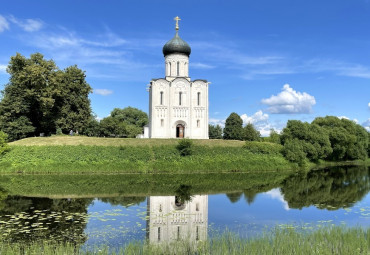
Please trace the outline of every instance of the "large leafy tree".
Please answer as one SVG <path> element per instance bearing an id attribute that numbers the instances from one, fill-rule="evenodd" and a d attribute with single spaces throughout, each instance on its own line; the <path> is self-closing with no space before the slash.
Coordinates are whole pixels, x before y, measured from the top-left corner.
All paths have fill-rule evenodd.
<path id="1" fill-rule="evenodd" d="M 72 128 L 81 128 L 89 119 L 91 114 L 90 103 L 87 95 L 92 91 L 90 86 L 86 83 L 84 72 L 74 66 L 68 68 L 63 71 L 59 70 L 53 60 L 45 60 L 42 54 L 36 53 L 27 58 L 18 53 L 11 57 L 7 70 L 10 75 L 9 83 L 5 85 L 5 89 L 1 92 L 3 97 L 0 103 L 0 129 L 9 135 L 9 140 L 21 139 L 25 137 L 42 133 L 49 134 L 55 132 L 58 126 L 65 130 Z"/>
<path id="2" fill-rule="evenodd" d="M 219 125 L 213 125 L 209 124 L 209 138 L 212 139 L 222 139 L 222 127 Z"/>
<path id="3" fill-rule="evenodd" d="M 242 126 L 243 122 L 239 115 L 236 113 L 234 112 L 230 114 L 225 123 L 224 134 L 223 138 L 229 140 L 242 140 L 243 134 L 243 128 Z"/>
<path id="4" fill-rule="evenodd" d="M 260 140 L 260 137 L 261 135 L 259 131 L 255 129 L 254 125 L 252 123 L 248 123 L 243 129 L 243 140 L 250 141 L 256 141 Z"/>
<path id="5" fill-rule="evenodd" d="M 117 119 L 121 122 L 123 122 L 128 125 L 133 125 L 141 128 L 148 124 L 148 114 L 136 108 L 132 107 L 127 107 L 122 109 L 118 108 L 114 108 L 111 114 L 112 117 Z"/>
<path id="6" fill-rule="evenodd" d="M 61 73 L 62 78 L 57 86 L 58 93 L 55 99 L 54 111 L 58 114 L 55 124 L 66 133 L 71 129 L 83 131 L 88 125 L 91 119 L 91 112 L 90 101 L 87 96 L 93 91 L 86 81 L 84 72 L 76 66 L 70 66 Z"/>
<path id="7" fill-rule="evenodd" d="M 328 116 L 324 117 L 319 117 L 315 119 L 312 123 L 317 125 L 323 128 L 328 132 L 331 145 L 333 151 L 329 158 L 333 160 L 345 160 L 366 159 L 368 154 L 369 138 L 368 132 L 362 126 L 357 124 L 354 122 L 347 119 L 340 119 L 334 116 Z"/>
<path id="8" fill-rule="evenodd" d="M 297 157 L 298 159 L 302 159 L 302 150 L 309 160 L 315 161 L 327 158 L 332 152 L 331 146 L 328 133 L 325 129 L 316 124 L 310 124 L 306 122 L 302 122 L 297 120 L 289 120 L 287 124 L 286 128 L 284 128 L 281 136 L 281 141 L 285 148 L 284 149 L 285 155 L 291 158 Z M 297 161 L 296 159 L 291 161 Z"/>
<path id="9" fill-rule="evenodd" d="M 103 136 L 126 137 L 133 138 L 142 132 L 144 124 L 145 126 L 148 122 L 148 117 L 146 113 L 136 108 L 131 107 L 127 107 L 123 109 L 117 108 L 113 109 L 113 110 L 109 116 L 101 120 L 100 125 L 101 133 Z"/>

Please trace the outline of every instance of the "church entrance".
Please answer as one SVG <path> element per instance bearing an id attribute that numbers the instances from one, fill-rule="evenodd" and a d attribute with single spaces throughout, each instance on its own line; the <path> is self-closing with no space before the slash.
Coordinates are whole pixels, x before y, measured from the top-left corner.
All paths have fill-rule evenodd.
<path id="1" fill-rule="evenodd" d="M 176 138 L 184 138 L 184 132 L 185 128 L 184 125 L 180 124 L 179 123 L 176 127 Z"/>

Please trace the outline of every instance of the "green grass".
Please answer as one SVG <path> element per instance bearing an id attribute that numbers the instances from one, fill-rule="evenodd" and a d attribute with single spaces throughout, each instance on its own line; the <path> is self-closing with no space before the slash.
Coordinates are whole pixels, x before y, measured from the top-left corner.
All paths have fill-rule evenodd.
<path id="1" fill-rule="evenodd" d="M 345 255 L 370 254 L 370 228 L 365 229 L 357 227 L 353 228 L 340 227 L 339 226 L 323 228 L 312 232 L 293 230 L 295 229 L 276 229 L 260 236 L 248 239 L 239 237 L 235 234 L 226 232 L 218 237 L 203 241 L 199 241 L 197 244 L 186 241 L 179 241 L 161 244 L 151 244 L 140 242 L 134 242 L 117 250 L 107 247 L 97 247 L 91 251 L 85 251 L 75 246 L 71 243 L 57 243 L 49 242 L 25 244 L 0 242 L 0 249 L 3 254 L 43 254 L 47 255 L 52 254 L 58 255 L 63 254 L 133 254 L 137 255 L 142 254 L 210 254 L 214 255 L 235 254 L 300 254 L 304 255 L 309 254 L 341 254 Z"/>
<path id="2" fill-rule="evenodd" d="M 0 173 L 206 173 L 264 171 L 280 171 L 297 169 L 297 165 L 289 162 L 278 152 L 278 145 L 266 143 L 261 147 L 254 144 L 247 146 L 235 146 L 244 142 L 236 141 L 208 140 L 194 140 L 193 152 L 191 156 L 181 156 L 176 147 L 178 140 L 126 139 L 82 138 L 92 142 L 98 140 L 111 141 L 112 144 L 117 140 L 118 144 L 110 145 L 63 145 L 35 145 L 19 146 L 12 143 L 11 150 L 0 158 Z M 49 138 L 30 138 L 19 141 L 45 139 L 53 142 L 54 137 Z M 64 142 L 76 137 L 62 137 Z M 119 145 L 120 140 L 124 145 Z"/>
<path id="3" fill-rule="evenodd" d="M 97 137 L 75 136 L 52 136 L 50 137 L 34 137 L 22 139 L 14 142 L 9 143 L 9 145 L 14 146 L 49 146 L 72 145 L 108 146 L 152 146 L 173 145 L 177 145 L 179 140 L 180 139 L 146 139 L 124 138 L 105 138 Z M 211 147 L 215 146 L 236 147 L 241 147 L 244 145 L 244 141 L 232 140 L 207 139 L 196 139 L 198 140 L 193 140 L 195 145 L 209 146 Z"/>

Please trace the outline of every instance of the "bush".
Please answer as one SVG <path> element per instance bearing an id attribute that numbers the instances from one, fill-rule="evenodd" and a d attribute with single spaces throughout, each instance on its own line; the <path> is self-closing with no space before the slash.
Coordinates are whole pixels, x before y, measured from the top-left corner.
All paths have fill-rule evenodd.
<path id="1" fill-rule="evenodd" d="M 283 150 L 283 154 L 286 159 L 292 162 L 298 163 L 300 166 L 304 165 L 306 157 L 306 153 L 304 151 L 303 141 L 296 139 L 292 139 L 294 140 L 287 140 L 284 145 Z"/>
<path id="2" fill-rule="evenodd" d="M 63 135 L 62 130 L 61 128 L 57 128 L 56 131 L 56 135 Z"/>
<path id="3" fill-rule="evenodd" d="M 193 152 L 193 144 L 192 140 L 188 139 L 185 138 L 185 139 L 180 140 L 177 146 L 176 147 L 178 151 L 179 151 L 181 156 L 187 156 L 192 154 Z"/>
<path id="4" fill-rule="evenodd" d="M 244 148 L 247 150 L 248 150 L 253 153 L 264 154 L 272 154 L 276 155 L 281 154 L 283 147 L 282 145 L 278 144 L 270 143 L 266 142 L 246 141 L 244 146 L 242 147 Z"/>
<path id="5" fill-rule="evenodd" d="M 7 139 L 8 137 L 4 132 L 0 131 L 0 155 L 2 155 L 6 153 L 6 152 L 10 150 L 10 148 L 7 143 Z"/>

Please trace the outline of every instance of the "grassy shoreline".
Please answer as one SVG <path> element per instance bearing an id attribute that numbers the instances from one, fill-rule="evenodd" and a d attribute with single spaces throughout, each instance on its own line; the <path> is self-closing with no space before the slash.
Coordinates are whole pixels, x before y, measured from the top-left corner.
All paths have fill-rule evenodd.
<path id="1" fill-rule="evenodd" d="M 193 140 L 193 155 L 182 157 L 176 147 L 180 139 L 150 139 L 108 138 L 95 138 L 80 136 L 53 136 L 51 137 L 42 137 L 28 138 L 10 143 L 11 151 L 0 157 L 0 174 L 12 174 L 16 173 L 29 174 L 87 174 L 136 173 L 140 174 L 177 173 L 197 173 L 266 172 L 278 171 L 291 172 L 301 169 L 297 164 L 289 162 L 280 153 L 282 146 L 265 142 L 254 142 L 246 143 L 242 141 L 216 140 Z M 329 166 L 348 165 L 370 165 L 370 158 L 366 161 L 336 162 L 321 161 L 317 164 L 310 162 L 302 168 L 306 169 L 318 169 Z"/>
<path id="2" fill-rule="evenodd" d="M 178 241 L 160 244 L 150 244 L 146 242 L 133 242 L 124 247 L 116 249 L 105 246 L 100 247 L 96 247 L 91 250 L 86 250 L 73 243 L 61 243 L 49 242 L 33 243 L 29 244 L 25 243 L 12 243 L 0 242 L 0 250 L 6 254 L 43 254 L 47 255 L 52 254 L 58 255 L 63 254 L 139 254 L 223 254 L 346 254 L 350 255 L 361 254 L 369 254 L 370 250 L 370 229 L 357 227 L 351 228 L 340 226 L 324 227 L 314 231 L 300 231 L 293 229 L 276 229 L 259 236 L 248 239 L 239 237 L 237 234 L 227 232 L 217 237 L 195 243 L 187 241 Z"/>
<path id="3" fill-rule="evenodd" d="M 193 149 L 194 153 L 190 156 L 181 156 L 176 147 L 179 139 L 123 139 L 76 137 L 61 136 L 63 137 L 29 138 L 10 143 L 11 150 L 0 158 L 0 173 L 29 173 L 33 174 L 42 173 L 52 174 L 61 173 L 208 173 L 241 172 L 290 171 L 298 169 L 297 165 L 286 160 L 280 153 L 281 145 L 266 143 L 254 143 L 249 147 L 245 147 L 245 142 L 237 141 L 211 140 L 194 140 Z"/>

